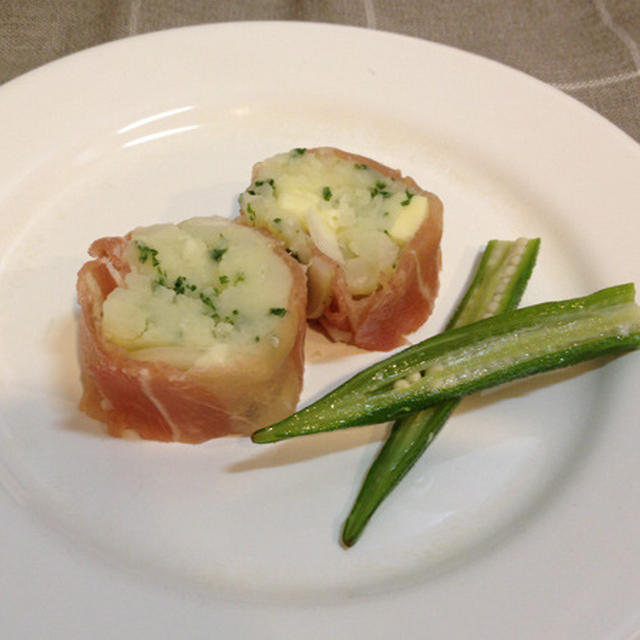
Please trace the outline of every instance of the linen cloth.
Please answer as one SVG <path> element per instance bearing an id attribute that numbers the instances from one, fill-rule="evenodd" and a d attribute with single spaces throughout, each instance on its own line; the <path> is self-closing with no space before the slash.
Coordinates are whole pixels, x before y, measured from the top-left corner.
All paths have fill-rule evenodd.
<path id="1" fill-rule="evenodd" d="M 1 0 L 0 5 L 0 84 L 40 65 L 97 44 L 152 31 L 195 24 L 248 20 L 293 20 L 345 24 L 400 33 L 446 44 L 484 56 L 521 70 L 568 93 L 603 115 L 640 143 L 640 0 L 237 0 Z"/>

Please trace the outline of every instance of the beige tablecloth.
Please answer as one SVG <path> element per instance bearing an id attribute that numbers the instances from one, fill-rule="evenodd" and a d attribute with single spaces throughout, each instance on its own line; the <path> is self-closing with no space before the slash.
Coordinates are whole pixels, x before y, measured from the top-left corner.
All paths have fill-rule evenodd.
<path id="1" fill-rule="evenodd" d="M 0 83 L 62 56 L 108 41 L 157 30 L 194 24 L 242 20 L 298 20 L 346 24 L 407 34 L 450 45 L 488 57 L 519 69 L 559 88 L 596 110 L 640 142 L 640 0 L 221 0 L 1 0 L 0 5 Z"/>

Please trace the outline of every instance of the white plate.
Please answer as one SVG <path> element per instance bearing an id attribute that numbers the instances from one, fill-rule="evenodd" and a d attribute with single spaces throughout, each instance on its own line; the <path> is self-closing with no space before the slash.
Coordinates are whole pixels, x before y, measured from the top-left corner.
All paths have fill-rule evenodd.
<path id="1" fill-rule="evenodd" d="M 190 446 L 114 440 L 75 409 L 80 392 L 75 351 L 75 276 L 94 237 L 122 234 L 135 226 L 208 214 L 233 215 L 254 161 L 292 147 L 332 144 L 401 168 L 444 199 L 446 214 L 442 290 L 436 314 L 413 339 L 439 331 L 464 285 L 476 254 L 490 237 L 541 236 L 543 249 L 524 302 L 572 296 L 639 277 L 640 147 L 605 120 L 551 88 L 497 64 L 432 43 L 373 31 L 313 24 L 255 23 L 195 27 L 120 41 L 61 60 L 11 82 L 0 90 L 3 152 L 0 156 L 0 356 L 2 379 L 0 402 L 0 578 L 2 630 L 15 637 L 379 638 L 388 636 L 458 638 L 620 638 L 640 628 L 640 490 L 637 388 L 640 360 L 635 354 L 600 367 L 586 366 L 467 400 L 417 467 L 383 506 L 356 547 L 347 551 L 338 545 L 339 528 L 385 428 L 362 428 L 261 447 L 236 438 Z M 379 355 L 352 355 L 321 362 L 311 353 L 303 394 L 306 400 Z"/>

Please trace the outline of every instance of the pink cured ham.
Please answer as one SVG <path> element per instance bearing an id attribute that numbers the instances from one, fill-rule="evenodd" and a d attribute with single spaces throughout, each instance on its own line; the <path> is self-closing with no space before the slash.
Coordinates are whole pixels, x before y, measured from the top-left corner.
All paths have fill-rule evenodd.
<path id="1" fill-rule="evenodd" d="M 271 248 L 287 266 L 293 276 L 286 318 L 288 325 L 282 329 L 289 335 L 265 357 L 253 354 L 245 354 L 226 362 L 204 368 L 194 367 L 184 370 L 161 361 L 138 360 L 131 357 L 127 349 L 109 342 L 103 335 L 102 322 L 104 300 L 118 286 L 122 286 L 130 267 L 125 257 L 128 236 L 95 240 L 88 251 L 95 259 L 86 263 L 78 273 L 77 290 L 81 313 L 79 321 L 79 346 L 83 392 L 80 408 L 90 416 L 104 423 L 112 436 L 135 434 L 144 439 L 196 443 L 231 434 L 248 435 L 257 428 L 281 419 L 294 411 L 301 391 L 303 370 L 303 349 L 305 330 L 306 284 L 302 268 L 269 237 Z"/>
<path id="2" fill-rule="evenodd" d="M 443 228 L 443 204 L 436 195 L 423 189 L 410 177 L 368 158 L 333 148 L 322 147 L 291 152 L 293 163 L 297 154 L 304 150 L 304 155 L 344 160 L 351 166 L 370 169 L 389 184 L 393 184 L 410 194 L 423 196 L 428 204 L 428 214 L 409 239 L 401 246 L 392 272 L 380 273 L 379 284 L 375 291 L 363 295 L 350 290 L 343 264 L 313 243 L 308 251 L 301 251 L 290 242 L 292 237 L 284 237 L 279 228 L 268 220 L 269 214 L 255 216 L 247 208 L 257 209 L 255 201 L 246 196 L 256 190 L 255 185 L 263 184 L 270 168 L 271 159 L 254 165 L 251 186 L 241 200 L 243 218 L 259 226 L 264 225 L 273 233 L 282 237 L 286 245 L 307 267 L 308 293 L 308 318 L 333 340 L 349 343 L 368 350 L 389 350 L 406 343 L 406 335 L 418 329 L 432 313 L 439 288 L 439 272 L 441 268 L 441 250 L 440 245 Z M 273 184 L 278 185 L 278 175 L 273 175 Z M 331 195 L 331 188 L 323 191 L 324 195 Z"/>
<path id="3" fill-rule="evenodd" d="M 314 256 L 313 269 L 325 269 L 330 301 L 315 321 L 331 339 L 352 344 L 367 350 L 389 350 L 405 344 L 405 336 L 421 327 L 432 313 L 439 288 L 439 273 L 441 266 L 440 242 L 442 226 L 440 213 L 438 222 L 429 217 L 420 227 L 413 238 L 401 252 L 395 273 L 387 282 L 383 282 L 381 288 L 369 296 L 357 297 L 350 294 L 347 288 L 343 272 L 335 262 L 325 256 L 320 255 Z M 440 201 L 432 194 L 428 194 L 431 210 L 442 211 Z M 321 262 L 327 263 L 319 268 Z"/>

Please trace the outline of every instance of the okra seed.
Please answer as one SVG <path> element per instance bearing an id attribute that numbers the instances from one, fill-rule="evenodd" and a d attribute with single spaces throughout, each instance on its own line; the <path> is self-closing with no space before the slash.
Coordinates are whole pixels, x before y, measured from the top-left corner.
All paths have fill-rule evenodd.
<path id="1" fill-rule="evenodd" d="M 487 310 L 485 314 L 485 316 L 489 316 L 494 314 L 497 309 L 498 305 L 498 298 L 494 296 L 490 302 L 487 306 Z"/>
<path id="2" fill-rule="evenodd" d="M 526 248 L 527 244 L 527 240 L 524 238 L 519 238 L 514 244 L 511 248 L 508 255 L 507 264 L 517 266 L 518 263 Z"/>

